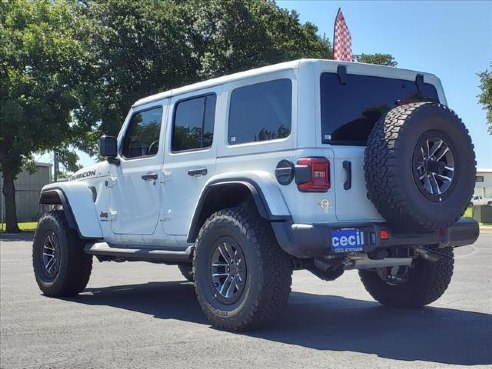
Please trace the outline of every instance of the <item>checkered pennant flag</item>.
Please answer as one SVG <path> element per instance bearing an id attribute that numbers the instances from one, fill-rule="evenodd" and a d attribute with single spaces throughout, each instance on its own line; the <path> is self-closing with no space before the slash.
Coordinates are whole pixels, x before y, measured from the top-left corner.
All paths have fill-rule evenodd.
<path id="1" fill-rule="evenodd" d="M 347 61 L 352 61 L 352 44 L 351 35 L 342 12 L 339 7 L 335 21 L 334 32 L 334 44 L 333 48 L 334 52 L 334 60 Z"/>

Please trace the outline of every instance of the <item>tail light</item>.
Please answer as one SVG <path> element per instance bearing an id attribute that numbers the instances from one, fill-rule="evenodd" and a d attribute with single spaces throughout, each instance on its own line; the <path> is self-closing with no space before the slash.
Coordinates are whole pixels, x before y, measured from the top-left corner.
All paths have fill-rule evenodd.
<path id="1" fill-rule="evenodd" d="M 302 192 L 325 192 L 329 190 L 331 186 L 330 179 L 330 172 L 329 170 L 330 164 L 327 158 L 321 157 L 309 157 L 307 158 L 300 158 L 297 163 L 295 170 L 296 176 L 295 176 L 298 189 Z"/>

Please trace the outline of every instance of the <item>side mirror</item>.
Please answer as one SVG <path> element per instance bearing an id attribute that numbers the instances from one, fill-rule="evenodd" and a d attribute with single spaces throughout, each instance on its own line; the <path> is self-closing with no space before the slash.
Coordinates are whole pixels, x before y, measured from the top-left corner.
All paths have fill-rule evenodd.
<path id="1" fill-rule="evenodd" d="M 117 141 L 115 137 L 111 136 L 104 135 L 100 137 L 99 144 L 99 152 L 101 156 L 106 157 L 109 163 L 119 165 L 119 159 L 116 159 L 117 153 Z"/>

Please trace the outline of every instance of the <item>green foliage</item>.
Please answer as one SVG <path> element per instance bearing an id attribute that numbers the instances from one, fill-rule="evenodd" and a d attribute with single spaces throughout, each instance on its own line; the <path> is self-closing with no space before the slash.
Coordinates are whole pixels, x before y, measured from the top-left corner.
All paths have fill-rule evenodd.
<path id="1" fill-rule="evenodd" d="M 98 136 L 104 133 L 115 136 L 118 132 L 131 104 L 141 97 L 206 79 L 274 63 L 305 57 L 324 58 L 332 55 L 328 40 L 316 35 L 317 28 L 309 23 L 301 24 L 297 14 L 280 8 L 272 1 L 256 0 L 190 0 L 186 1 L 130 0 L 86 0 L 84 10 L 86 33 L 92 35 L 90 42 L 90 69 L 86 75 L 87 79 L 80 91 L 82 109 L 78 109 L 75 114 L 78 123 L 76 129 L 83 138 L 76 146 L 94 154 Z"/>
<path id="2" fill-rule="evenodd" d="M 188 27 L 186 33 L 192 35 L 193 45 L 200 69 L 198 74 L 200 78 L 204 79 L 232 73 L 274 63 L 306 57 L 319 58 L 326 58 L 332 55 L 328 41 L 317 36 L 317 28 L 310 23 L 300 24 L 298 14 L 278 7 L 274 2 L 258 0 L 232 0 L 214 1 L 192 0 L 184 3 L 184 13 L 187 19 L 186 23 Z"/>
<path id="3" fill-rule="evenodd" d="M 78 28 L 76 13 L 76 9 L 72 3 L 68 2 L 40 0 L 13 0 L 9 2 L 1 2 L 0 23 L 0 58 L 1 62 L 0 75 L 0 121 L 1 125 L 0 142 L 0 157 L 2 170 L 11 172 L 14 176 L 20 171 L 22 162 L 30 158 L 31 153 L 51 149 L 59 145 L 63 146 L 70 138 L 70 111 L 79 106 L 74 89 L 81 69 L 84 53 L 75 33 Z"/>
<path id="4" fill-rule="evenodd" d="M 23 158 L 22 165 L 22 169 L 26 171 L 27 173 L 32 174 L 36 173 L 39 168 L 34 159 L 31 155 L 30 157 Z"/>
<path id="5" fill-rule="evenodd" d="M 489 134 L 492 134 L 492 71 L 486 70 L 478 74 L 480 81 L 480 88 L 482 92 L 479 96 L 479 103 L 483 105 L 483 109 L 486 110 L 486 114 L 488 129 Z M 491 63 L 491 69 L 492 67 L 492 61 Z"/>
<path id="6" fill-rule="evenodd" d="M 276 130 L 278 131 L 271 131 L 265 128 L 262 128 L 258 134 L 258 137 L 255 136 L 254 141 L 262 141 L 271 140 L 275 139 L 288 137 L 290 133 L 290 129 L 285 127 L 286 126 L 282 125 Z"/>
<path id="7" fill-rule="evenodd" d="M 86 32 L 92 36 L 89 43 L 91 67 L 80 91 L 81 105 L 84 109 L 79 109 L 74 113 L 78 123 L 77 128 L 80 134 L 86 136 L 77 145 L 92 154 L 95 150 L 95 143 L 101 132 L 116 135 L 131 105 L 139 98 L 191 81 L 189 76 L 198 68 L 193 65 L 193 60 L 184 29 L 183 17 L 178 12 L 178 7 L 174 2 L 150 0 L 135 1 L 131 0 L 100 0 L 87 2 L 87 6 L 84 10 Z"/>
<path id="8" fill-rule="evenodd" d="M 79 106 L 75 89 L 81 76 L 84 65 L 85 53 L 77 33 L 80 28 L 75 3 L 67 1 L 31 0 L 0 1 L 0 126 L 0 164 L 4 181 L 3 192 L 5 198 L 6 220 L 6 228 L 8 232 L 20 231 L 17 225 L 14 181 L 21 168 L 23 163 L 29 163 L 32 153 L 49 150 L 57 147 L 64 148 L 73 138 L 70 125 L 71 117 L 70 112 Z"/>
<path id="9" fill-rule="evenodd" d="M 383 65 L 387 66 L 396 67 L 398 63 L 392 55 L 388 54 L 377 53 L 373 54 L 367 54 L 361 53 L 363 54 L 355 55 L 354 60 L 358 62 L 363 63 Z"/>
<path id="10" fill-rule="evenodd" d="M 75 151 L 69 147 L 61 147 L 56 150 L 56 154 L 58 157 L 58 161 L 65 167 L 68 172 L 75 172 L 82 168 L 81 167 L 78 163 L 79 158 Z"/>
<path id="11" fill-rule="evenodd" d="M 202 146 L 202 141 L 203 137 L 202 133 L 202 129 L 198 127 L 187 127 L 177 126 L 173 133 L 173 150 L 178 151 L 190 149 L 203 147 L 207 147 L 211 146 L 212 139 L 210 139 L 210 145 Z M 208 133 L 209 136 L 213 137 L 211 133 Z"/>

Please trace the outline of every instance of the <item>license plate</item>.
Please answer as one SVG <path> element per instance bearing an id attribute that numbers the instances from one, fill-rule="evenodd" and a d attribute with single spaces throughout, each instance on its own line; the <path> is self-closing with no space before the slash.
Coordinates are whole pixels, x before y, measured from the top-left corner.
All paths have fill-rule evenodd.
<path id="1" fill-rule="evenodd" d="M 363 251 L 364 245 L 364 234 L 362 230 L 355 228 L 340 228 L 331 230 L 331 239 L 332 247 L 333 251 L 338 253 L 345 252 L 352 252 Z"/>

